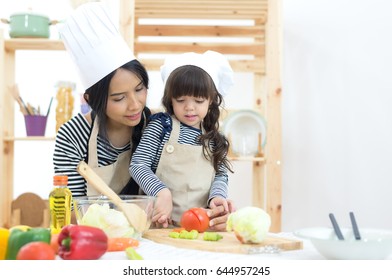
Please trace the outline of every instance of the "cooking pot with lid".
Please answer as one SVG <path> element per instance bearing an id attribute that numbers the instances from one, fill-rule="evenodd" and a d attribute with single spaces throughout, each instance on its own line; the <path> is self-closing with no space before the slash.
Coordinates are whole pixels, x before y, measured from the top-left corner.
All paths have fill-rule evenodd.
<path id="1" fill-rule="evenodd" d="M 8 23 L 10 26 L 9 30 L 9 34 L 11 38 L 49 38 L 50 34 L 50 25 L 57 23 L 57 21 L 50 21 L 48 17 L 44 15 L 39 14 L 30 12 L 23 13 L 16 13 L 11 15 L 10 20 L 6 19 L 0 19 L 4 23 Z"/>

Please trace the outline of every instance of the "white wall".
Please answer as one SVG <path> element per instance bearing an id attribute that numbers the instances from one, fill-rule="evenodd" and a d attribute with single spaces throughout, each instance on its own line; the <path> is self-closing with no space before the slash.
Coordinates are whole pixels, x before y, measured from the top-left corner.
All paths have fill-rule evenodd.
<path id="1" fill-rule="evenodd" d="M 361 227 L 369 227 L 392 228 L 392 187 L 391 159 L 392 153 L 392 111 L 390 107 L 392 100 L 391 90 L 392 40 L 390 34 L 392 27 L 392 19 L 390 15 L 392 8 L 392 2 L 385 0 L 366 1 L 336 0 L 312 0 L 283 0 L 284 54 L 283 89 L 283 230 L 291 230 L 302 227 L 322 225 L 331 225 L 327 213 L 334 212 L 340 224 L 350 226 L 348 212 L 353 210 Z"/>
<path id="2" fill-rule="evenodd" d="M 304 227 L 324 225 L 329 226 L 328 213 L 334 212 L 340 224 L 349 226 L 348 211 L 354 211 L 360 227 L 392 228 L 391 216 L 392 206 L 389 200 L 392 195 L 392 180 L 390 159 L 392 155 L 391 143 L 392 111 L 387 108 L 391 102 L 390 66 L 392 61 L 392 42 L 389 35 L 392 28 L 392 19 L 388 13 L 392 8 L 392 2 L 385 0 L 328 0 L 283 0 L 283 94 L 282 98 L 283 120 L 283 204 L 282 231 L 289 231 Z M 30 144 L 17 141 L 16 156 L 17 171 L 15 177 L 15 196 L 26 191 L 33 191 L 46 198 L 51 187 L 53 143 L 49 142 Z M 42 98 L 44 103 L 55 90 L 52 85 L 58 79 L 70 79 L 77 80 L 71 66 L 62 55 L 58 53 L 56 69 L 44 64 L 43 70 L 26 71 L 25 77 L 17 76 L 18 81 L 24 82 L 24 92 L 28 93 L 31 86 L 37 94 L 41 87 L 46 93 Z M 69 1 L 0 1 L 0 18 L 8 17 L 10 13 L 22 10 L 26 3 L 58 18 L 69 11 Z M 250 204 L 251 175 L 242 173 L 249 167 L 249 163 L 236 163 L 235 167 L 239 172 L 231 176 L 230 193 L 240 207 Z M 34 82 L 25 78 L 33 73 L 48 73 L 45 79 Z M 19 119 L 16 133 L 24 135 L 23 119 Z M 237 96 L 228 97 L 227 105 L 238 104 Z M 237 88 L 241 93 L 251 90 L 241 86 Z M 54 131 L 54 123 L 50 123 L 47 131 Z M 57 76 L 51 74 L 61 69 L 65 70 Z M 158 81 L 157 75 L 153 74 L 153 83 Z"/>

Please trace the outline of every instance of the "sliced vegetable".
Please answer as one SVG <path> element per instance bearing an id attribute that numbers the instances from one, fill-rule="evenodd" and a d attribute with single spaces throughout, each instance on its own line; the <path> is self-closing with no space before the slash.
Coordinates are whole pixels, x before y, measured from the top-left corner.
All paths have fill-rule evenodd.
<path id="1" fill-rule="evenodd" d="M 204 232 L 203 236 L 203 240 L 208 241 L 218 241 L 223 238 L 223 236 L 215 232 Z"/>
<path id="2" fill-rule="evenodd" d="M 16 259 L 19 260 L 54 260 L 56 255 L 51 245 L 45 242 L 39 241 L 35 241 L 37 242 L 32 242 L 28 243 L 21 247 L 17 255 Z"/>
<path id="3" fill-rule="evenodd" d="M 183 213 L 181 219 L 180 224 L 181 222 L 181 227 L 185 228 L 186 231 L 196 230 L 199 232 L 203 232 L 207 230 L 209 226 L 209 222 L 210 220 L 205 210 L 201 208 L 191 208 Z"/>
<path id="4" fill-rule="evenodd" d="M 18 252 L 22 246 L 28 243 L 36 241 L 41 241 L 50 244 L 51 235 L 49 229 L 45 228 L 29 228 L 25 231 L 18 228 L 14 228 L 10 233 L 7 246 L 6 259 L 9 260 L 15 260 Z"/>
<path id="5" fill-rule="evenodd" d="M 140 254 L 139 255 L 133 247 L 129 247 L 125 249 L 126 255 L 129 260 L 143 260 L 143 258 Z"/>
<path id="6" fill-rule="evenodd" d="M 169 237 L 174 238 L 179 238 L 180 237 L 180 233 L 175 231 L 173 231 L 169 233 Z"/>
<path id="7" fill-rule="evenodd" d="M 93 260 L 98 259 L 107 251 L 108 245 L 108 237 L 102 229 L 94 227 L 81 225 L 75 225 L 71 224 L 63 227 L 58 237 L 59 250 L 58 254 L 62 259 L 67 260 Z"/>
<path id="8" fill-rule="evenodd" d="M 108 247 L 107 251 L 111 252 L 114 251 L 124 251 L 126 248 L 131 247 L 137 247 L 139 246 L 139 242 L 137 239 L 124 237 L 119 237 L 115 238 L 108 238 Z"/>
<path id="9" fill-rule="evenodd" d="M 187 238 L 189 233 L 188 231 L 184 230 L 180 232 L 179 237 L 179 238 L 184 239 L 190 239 L 188 238 Z"/>
<path id="10" fill-rule="evenodd" d="M 180 232 L 179 238 L 186 239 L 196 239 L 198 236 L 198 232 L 197 230 L 193 230 L 189 231 L 184 230 Z"/>
<path id="11" fill-rule="evenodd" d="M 189 234 L 189 239 L 197 239 L 199 234 L 200 233 L 196 230 L 191 230 Z"/>
<path id="12" fill-rule="evenodd" d="M 187 230 L 185 228 L 181 227 L 177 228 L 173 228 L 172 231 L 173 232 L 178 232 L 178 233 L 184 230 Z"/>
<path id="13" fill-rule="evenodd" d="M 193 230 L 189 231 L 185 230 L 180 231 L 182 232 L 173 231 L 169 232 L 169 237 L 173 238 L 188 239 L 197 239 L 199 234 L 197 230 Z"/>

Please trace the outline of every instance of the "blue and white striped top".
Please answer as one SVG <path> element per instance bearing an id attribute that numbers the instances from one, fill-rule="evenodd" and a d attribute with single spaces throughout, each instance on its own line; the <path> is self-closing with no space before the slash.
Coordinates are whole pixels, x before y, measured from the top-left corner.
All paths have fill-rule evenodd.
<path id="1" fill-rule="evenodd" d="M 172 118 L 166 113 L 158 113 L 151 116 L 151 119 L 144 131 L 140 142 L 132 157 L 130 168 L 131 175 L 145 193 L 154 196 L 161 190 L 166 187 L 155 174 L 162 152 L 164 146 L 169 140 L 172 129 Z M 227 169 L 222 163 L 217 171 L 211 187 L 208 201 L 213 198 L 219 196 L 225 198 L 228 196 L 228 180 Z M 180 123 L 180 133 L 178 142 L 181 144 L 200 145 L 197 138 L 201 135 L 202 131 L 193 127 Z"/>

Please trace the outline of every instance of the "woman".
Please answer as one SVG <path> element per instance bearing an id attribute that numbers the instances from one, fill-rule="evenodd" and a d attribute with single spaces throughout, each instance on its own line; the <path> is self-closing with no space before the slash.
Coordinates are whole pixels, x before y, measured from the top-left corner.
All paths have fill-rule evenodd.
<path id="1" fill-rule="evenodd" d="M 89 3 L 79 7 L 64 24 L 59 30 L 62 39 L 67 50 L 77 67 L 83 85 L 85 89 L 84 98 L 91 108 L 91 112 L 85 115 L 79 114 L 61 126 L 56 136 L 55 150 L 53 160 L 55 173 L 68 175 L 68 186 L 74 196 L 81 196 L 97 194 L 95 190 L 87 184 L 83 177 L 77 171 L 77 166 L 80 161 L 86 161 L 91 168 L 117 193 L 130 194 L 139 194 L 139 187 L 131 181 L 128 169 L 132 152 L 139 143 L 141 132 L 150 114 L 150 110 L 146 106 L 146 102 L 149 79 L 146 69 L 135 58 L 133 54 L 113 24 L 103 5 L 96 3 Z"/>
<path id="2" fill-rule="evenodd" d="M 137 60 L 132 60 L 114 71 L 86 90 L 84 96 L 92 111 L 86 115 L 78 114 L 62 126 L 57 133 L 54 155 L 54 162 L 55 172 L 68 175 L 68 185 L 74 197 L 95 194 L 94 189 L 88 187 L 84 179 L 76 170 L 78 163 L 83 160 L 117 193 L 128 194 L 138 194 L 139 190 L 137 185 L 131 180 L 128 170 L 131 154 L 139 143 L 142 130 L 151 111 L 146 107 L 147 90 L 149 81 L 147 71 Z"/>

